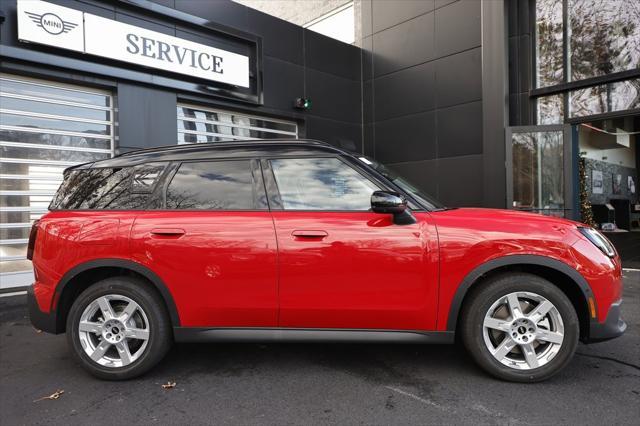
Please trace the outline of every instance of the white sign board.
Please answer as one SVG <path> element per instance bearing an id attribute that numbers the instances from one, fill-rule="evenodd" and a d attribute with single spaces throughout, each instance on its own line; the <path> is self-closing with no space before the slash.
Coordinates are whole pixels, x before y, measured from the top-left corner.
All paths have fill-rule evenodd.
<path id="1" fill-rule="evenodd" d="M 243 87 L 249 87 L 249 58 L 246 56 L 127 24 L 38 0 L 18 0 L 18 38 L 23 41 L 34 42 L 168 71 Z"/>

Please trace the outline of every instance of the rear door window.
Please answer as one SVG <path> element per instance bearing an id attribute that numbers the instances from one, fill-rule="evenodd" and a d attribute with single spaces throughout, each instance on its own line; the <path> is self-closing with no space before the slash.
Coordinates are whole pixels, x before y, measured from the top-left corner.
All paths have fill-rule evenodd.
<path id="1" fill-rule="evenodd" d="M 166 193 L 166 209 L 203 210 L 264 210 L 268 208 L 260 171 L 257 161 L 253 160 L 232 160 L 226 161 L 189 162 L 181 164 L 179 168 L 168 186 Z"/>

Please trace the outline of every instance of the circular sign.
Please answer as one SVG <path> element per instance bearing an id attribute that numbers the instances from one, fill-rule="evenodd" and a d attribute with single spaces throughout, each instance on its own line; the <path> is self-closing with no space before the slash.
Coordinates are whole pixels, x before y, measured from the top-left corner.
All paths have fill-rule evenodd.
<path id="1" fill-rule="evenodd" d="M 55 35 L 61 34 L 64 30 L 64 24 L 61 18 L 56 15 L 52 13 L 47 13 L 42 15 L 40 19 L 40 23 L 43 29 L 49 33 Z"/>

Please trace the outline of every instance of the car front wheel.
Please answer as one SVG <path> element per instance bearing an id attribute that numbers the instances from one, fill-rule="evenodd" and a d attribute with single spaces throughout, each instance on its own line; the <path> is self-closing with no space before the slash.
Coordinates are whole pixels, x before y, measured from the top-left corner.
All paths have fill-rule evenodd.
<path id="1" fill-rule="evenodd" d="M 170 325 L 162 300 L 146 283 L 129 277 L 116 277 L 106 279 L 91 286 L 80 295 L 73 304 L 67 319 L 67 336 L 71 349 L 84 368 L 97 377 L 109 380 L 120 380 L 132 378 L 144 373 L 160 361 L 170 347 L 172 339 Z"/>
<path id="2" fill-rule="evenodd" d="M 500 276 L 488 282 L 482 283 L 470 295 L 469 303 L 465 304 L 462 320 L 462 335 L 465 346 L 471 355 L 480 366 L 492 375 L 505 380 L 521 382 L 533 382 L 545 380 L 557 373 L 566 366 L 573 356 L 579 339 L 579 323 L 574 307 L 564 293 L 552 283 L 540 277 L 529 274 L 519 273 Z"/>

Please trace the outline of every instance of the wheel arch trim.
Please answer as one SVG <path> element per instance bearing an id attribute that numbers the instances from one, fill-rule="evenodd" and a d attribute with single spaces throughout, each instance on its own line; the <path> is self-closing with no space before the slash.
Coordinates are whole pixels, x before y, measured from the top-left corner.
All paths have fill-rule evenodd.
<path id="1" fill-rule="evenodd" d="M 579 288 L 586 301 L 593 297 L 593 293 L 587 281 L 579 272 L 569 265 L 556 259 L 544 256 L 536 255 L 508 255 L 488 261 L 478 266 L 466 275 L 458 287 L 454 296 L 451 301 L 447 322 L 446 331 L 455 331 L 459 314 L 464 299 L 469 290 L 476 281 L 485 274 L 502 267 L 524 265 L 541 266 L 549 268 L 568 276 Z"/>
<path id="2" fill-rule="evenodd" d="M 65 273 L 59 281 L 54 294 L 51 311 L 58 315 L 57 307 L 59 307 L 60 298 L 69 283 L 79 274 L 95 269 L 109 267 L 129 270 L 138 274 L 146 278 L 160 294 L 167 308 L 171 321 L 173 327 L 180 327 L 180 319 L 176 305 L 172 295 L 168 288 L 160 277 L 154 272 L 142 264 L 126 259 L 110 258 L 108 259 L 98 259 L 85 262 L 77 265 Z"/>

